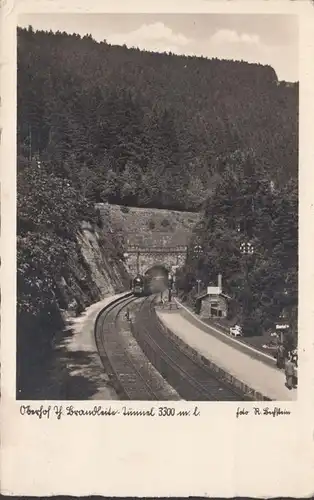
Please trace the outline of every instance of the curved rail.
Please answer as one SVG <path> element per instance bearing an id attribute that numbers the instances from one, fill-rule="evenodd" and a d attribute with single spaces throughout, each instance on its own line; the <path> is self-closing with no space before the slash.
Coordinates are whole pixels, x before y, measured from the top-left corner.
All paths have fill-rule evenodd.
<path id="1" fill-rule="evenodd" d="M 117 329 L 117 320 L 122 311 L 131 303 L 137 299 L 134 296 L 125 298 L 124 297 L 115 301 L 101 311 L 96 320 L 95 327 L 95 337 L 98 350 L 103 363 L 117 391 L 126 399 L 134 399 L 145 400 L 156 399 L 154 394 L 147 383 L 137 369 L 127 351 L 122 344 Z"/>
<path id="2" fill-rule="evenodd" d="M 152 314 L 153 300 L 149 301 L 145 300 L 142 305 L 135 324 L 132 330 L 134 335 L 145 354 L 156 368 L 162 375 L 184 399 L 188 400 L 211 401 L 239 401 L 252 400 L 241 392 L 226 382 L 217 378 L 211 370 L 185 352 L 165 334 L 161 327 Z"/>
<path id="3" fill-rule="evenodd" d="M 213 376 L 241 394 L 245 395 L 247 400 L 252 401 L 271 401 L 271 399 L 260 392 L 247 385 L 224 369 L 220 368 L 218 365 L 211 361 L 186 343 L 169 329 L 154 312 L 156 320 L 163 332 L 171 341 L 177 345 L 179 349 L 195 360 L 203 366 L 210 370 Z"/>
<path id="4" fill-rule="evenodd" d="M 129 294 L 114 301 L 103 309 L 97 317 L 95 325 L 95 337 L 98 350 L 104 366 L 111 379 L 116 391 L 119 395 L 121 399 L 136 400 L 173 400 L 180 399 L 179 395 L 169 386 L 150 364 L 148 360 L 127 329 L 123 329 L 122 312 L 127 306 L 140 299 Z M 136 354 L 131 352 L 131 348 L 132 338 L 137 347 Z"/>

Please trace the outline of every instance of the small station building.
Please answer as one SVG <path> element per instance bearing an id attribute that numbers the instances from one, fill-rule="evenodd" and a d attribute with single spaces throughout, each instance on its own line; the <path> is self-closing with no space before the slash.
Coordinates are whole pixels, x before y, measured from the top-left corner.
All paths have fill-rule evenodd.
<path id="1" fill-rule="evenodd" d="M 232 299 L 227 295 L 223 293 L 222 288 L 222 277 L 220 274 L 218 277 L 218 286 L 209 286 L 206 291 L 196 297 L 195 303 L 195 307 L 196 313 L 200 315 L 201 318 L 226 318 L 228 314 L 229 306 Z"/>

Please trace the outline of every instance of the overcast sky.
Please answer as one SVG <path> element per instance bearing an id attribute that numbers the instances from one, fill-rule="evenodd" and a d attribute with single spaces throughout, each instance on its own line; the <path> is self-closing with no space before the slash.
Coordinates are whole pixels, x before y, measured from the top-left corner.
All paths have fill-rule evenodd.
<path id="1" fill-rule="evenodd" d="M 258 62 L 271 65 L 275 70 L 280 80 L 295 81 L 299 80 L 298 71 L 298 17 L 292 15 L 266 14 L 249 15 L 236 14 L 102 14 L 35 14 L 19 16 L 19 25 L 24 27 L 31 25 L 36 29 L 65 31 L 69 33 L 78 33 L 82 35 L 90 33 L 97 42 L 106 39 L 108 43 L 138 47 L 142 49 L 159 52 L 170 51 L 177 54 L 200 55 L 210 58 L 214 57 Z"/>

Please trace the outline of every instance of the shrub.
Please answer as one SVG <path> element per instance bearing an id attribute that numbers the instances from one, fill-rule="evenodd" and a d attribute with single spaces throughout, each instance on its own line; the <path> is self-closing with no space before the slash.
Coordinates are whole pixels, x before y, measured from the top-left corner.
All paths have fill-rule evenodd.
<path id="1" fill-rule="evenodd" d="M 168 219 L 164 219 L 161 221 L 161 225 L 164 227 L 168 227 L 170 224 L 169 220 Z"/>

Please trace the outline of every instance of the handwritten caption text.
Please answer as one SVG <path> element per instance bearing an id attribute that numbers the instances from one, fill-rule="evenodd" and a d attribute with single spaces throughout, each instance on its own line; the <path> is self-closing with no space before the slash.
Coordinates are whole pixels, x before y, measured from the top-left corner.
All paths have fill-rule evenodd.
<path id="1" fill-rule="evenodd" d="M 242 408 L 238 407 L 236 411 L 236 416 L 237 418 L 251 415 L 258 416 L 270 416 L 275 417 L 282 416 L 286 416 L 291 414 L 291 410 L 284 409 L 277 407 L 272 408 L 268 407 L 253 407 L 252 409 Z"/>
<path id="2" fill-rule="evenodd" d="M 20 414 L 23 416 L 33 416 L 39 419 L 45 419 L 56 418 L 59 420 L 63 417 L 75 417 L 79 416 L 102 417 L 116 416 L 129 417 L 180 417 L 195 417 L 200 416 L 200 411 L 196 405 L 193 409 L 183 409 L 167 406 L 151 407 L 147 409 L 136 409 L 125 406 L 118 408 L 98 406 L 94 406 L 93 409 L 87 409 L 77 408 L 72 405 L 65 406 L 61 405 L 50 405 L 46 406 L 42 405 L 36 408 L 30 405 L 20 405 Z"/>

